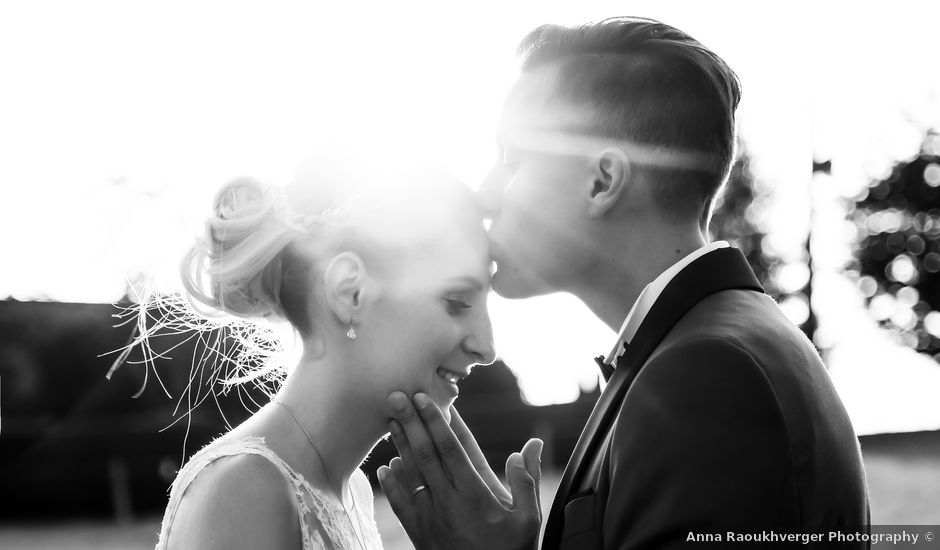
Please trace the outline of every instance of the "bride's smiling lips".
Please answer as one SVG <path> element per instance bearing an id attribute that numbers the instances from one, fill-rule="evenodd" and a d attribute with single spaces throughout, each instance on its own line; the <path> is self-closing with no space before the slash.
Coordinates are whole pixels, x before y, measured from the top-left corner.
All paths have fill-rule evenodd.
<path id="1" fill-rule="evenodd" d="M 442 380 L 445 386 L 451 394 L 455 397 L 459 394 L 459 389 L 457 383 L 462 379 L 467 377 L 470 373 L 469 369 L 465 372 L 452 370 L 442 366 L 439 366 L 436 370 L 436 376 Z"/>

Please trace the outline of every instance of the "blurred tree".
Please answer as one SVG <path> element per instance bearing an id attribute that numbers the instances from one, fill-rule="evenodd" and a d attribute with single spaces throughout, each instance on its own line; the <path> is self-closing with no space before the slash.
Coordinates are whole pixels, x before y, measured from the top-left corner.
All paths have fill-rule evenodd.
<path id="1" fill-rule="evenodd" d="M 739 154 L 733 166 L 725 187 L 716 200 L 709 228 L 713 240 L 725 240 L 743 252 L 765 290 L 777 300 L 783 293 L 774 280 L 773 273 L 783 262 L 764 247 L 766 233 L 760 225 L 771 197 L 769 190 L 760 186 L 750 169 L 750 157 L 745 147 L 739 143 Z"/>
<path id="2" fill-rule="evenodd" d="M 743 144 L 738 143 L 739 154 L 734 164 L 723 192 L 718 196 L 709 228 L 713 240 L 725 240 L 743 252 L 766 292 L 783 306 L 784 311 L 794 323 L 799 324 L 812 341 L 814 335 L 815 325 L 809 306 L 810 271 L 807 250 L 801 257 L 791 258 L 787 261 L 767 246 L 767 234 L 762 222 L 772 199 L 771 190 L 756 179 L 750 168 L 750 156 Z"/>
<path id="3" fill-rule="evenodd" d="M 754 202 L 759 193 L 756 185 L 756 181 L 749 167 L 750 158 L 746 150 L 739 143 L 739 154 L 733 166 L 724 190 L 717 197 L 709 227 L 713 240 L 725 240 L 743 252 L 761 283 L 770 293 L 774 286 L 770 277 L 770 268 L 775 264 L 775 260 L 764 256 L 762 242 L 765 235 L 757 225 L 762 213 L 756 211 L 762 207 L 760 201 Z"/>
<path id="4" fill-rule="evenodd" d="M 864 295 L 870 314 L 883 326 L 892 330 L 903 344 L 940 359 L 940 269 L 940 135 L 934 130 L 928 132 L 919 153 L 912 159 L 897 163 L 886 178 L 874 181 L 855 198 L 849 217 L 856 225 L 859 237 L 855 253 L 856 261 L 849 269 L 857 274 L 859 287 Z"/>

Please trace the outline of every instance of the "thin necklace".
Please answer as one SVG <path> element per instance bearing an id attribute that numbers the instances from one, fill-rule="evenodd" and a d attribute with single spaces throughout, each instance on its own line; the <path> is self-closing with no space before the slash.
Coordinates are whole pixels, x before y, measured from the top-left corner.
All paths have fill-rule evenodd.
<path id="1" fill-rule="evenodd" d="M 282 407 L 291 417 L 304 434 L 315 452 L 328 484 L 330 479 L 325 462 L 322 456 L 309 433 L 291 409 L 285 404 L 277 399 L 272 401 Z M 345 514 L 350 523 L 360 547 L 365 550 L 366 548 L 361 538 L 360 534 L 353 525 L 352 517 L 346 507 L 345 500 L 340 492 L 340 501 Z M 350 492 L 350 500 L 354 512 L 356 512 L 355 496 Z M 359 526 L 359 530 L 362 530 L 362 525 L 359 519 L 358 513 L 356 513 L 357 523 Z"/>

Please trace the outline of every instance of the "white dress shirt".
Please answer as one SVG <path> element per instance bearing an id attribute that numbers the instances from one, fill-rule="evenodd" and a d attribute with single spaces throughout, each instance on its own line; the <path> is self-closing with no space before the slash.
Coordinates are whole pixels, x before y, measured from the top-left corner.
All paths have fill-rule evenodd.
<path id="1" fill-rule="evenodd" d="M 667 269 L 644 288 L 628 313 L 618 334 L 617 341 L 605 359 L 606 363 L 613 365 L 625 349 L 623 344 L 631 342 L 640 325 L 662 292 L 672 279 L 682 270 L 697 259 L 712 251 L 729 247 L 729 243 L 725 241 L 718 241 L 705 245 L 690 253 Z"/>

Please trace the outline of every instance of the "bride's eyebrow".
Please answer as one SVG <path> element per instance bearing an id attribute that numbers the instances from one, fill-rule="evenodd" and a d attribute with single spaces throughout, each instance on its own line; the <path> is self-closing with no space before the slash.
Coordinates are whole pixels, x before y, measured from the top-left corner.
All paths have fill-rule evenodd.
<path id="1" fill-rule="evenodd" d="M 485 285 L 481 280 L 475 277 L 471 276 L 464 275 L 451 278 L 446 281 L 448 284 L 459 283 L 468 286 L 477 291 L 482 291 Z"/>

